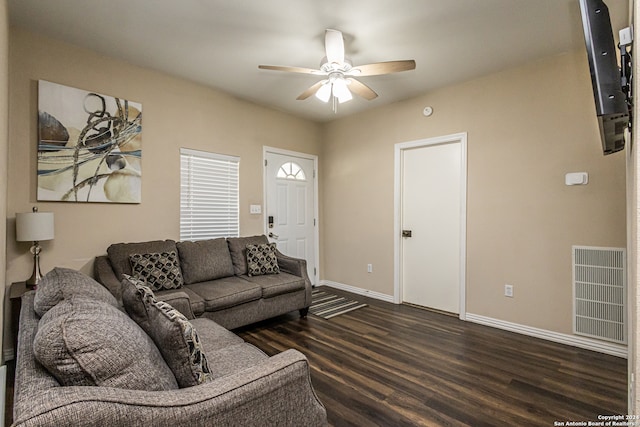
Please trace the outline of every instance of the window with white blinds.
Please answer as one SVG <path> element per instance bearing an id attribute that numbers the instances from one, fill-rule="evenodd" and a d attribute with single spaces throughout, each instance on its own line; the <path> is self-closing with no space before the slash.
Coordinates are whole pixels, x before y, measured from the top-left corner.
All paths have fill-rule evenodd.
<path id="1" fill-rule="evenodd" d="M 182 148 L 180 151 L 181 163 L 180 236 L 180 240 L 201 240 L 220 237 L 239 237 L 239 157 L 229 156 Z"/>

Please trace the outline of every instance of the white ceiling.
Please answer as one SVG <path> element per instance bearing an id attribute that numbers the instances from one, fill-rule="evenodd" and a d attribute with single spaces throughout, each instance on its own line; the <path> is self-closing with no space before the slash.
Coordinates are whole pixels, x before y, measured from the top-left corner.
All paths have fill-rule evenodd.
<path id="1" fill-rule="evenodd" d="M 216 88 L 241 98 L 317 121 L 324 121 L 425 93 L 437 88 L 551 55 L 584 47 L 578 0 L 218 0 L 8 0 L 11 24 L 142 66 L 158 70 Z M 336 115 L 329 106 L 313 97 L 297 102 L 296 97 L 320 78 L 316 76 L 258 70 L 258 64 L 296 66 L 317 68 L 324 53 L 324 32 L 326 28 L 338 29 L 344 33 L 346 55 L 357 65 L 390 60 L 416 59 L 417 70 L 389 75 L 359 78 L 380 95 L 372 102 L 355 97 L 353 101 L 340 105 Z M 614 32 L 628 25 L 628 0 L 606 0 L 610 10 Z"/>

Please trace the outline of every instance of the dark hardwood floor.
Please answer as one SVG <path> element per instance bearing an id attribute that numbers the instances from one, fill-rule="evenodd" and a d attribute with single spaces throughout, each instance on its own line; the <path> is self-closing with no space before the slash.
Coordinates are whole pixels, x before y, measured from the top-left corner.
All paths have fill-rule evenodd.
<path id="1" fill-rule="evenodd" d="M 310 315 L 304 320 L 292 314 L 236 330 L 239 335 L 271 355 L 295 347 L 309 358 L 313 386 L 326 408 L 330 424 L 336 426 L 553 426 L 556 421 L 598 421 L 598 415 L 627 414 L 627 360 L 461 321 L 457 318 L 408 306 L 390 304 L 350 294 L 355 299 L 367 301 L 371 306 L 327 320 Z"/>

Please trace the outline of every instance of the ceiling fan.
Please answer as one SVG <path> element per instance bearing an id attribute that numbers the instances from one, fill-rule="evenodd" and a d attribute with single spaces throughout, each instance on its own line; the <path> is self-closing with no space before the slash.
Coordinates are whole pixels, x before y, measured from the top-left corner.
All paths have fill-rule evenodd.
<path id="1" fill-rule="evenodd" d="M 414 60 L 403 60 L 373 63 L 359 66 L 353 66 L 350 60 L 345 56 L 343 35 L 339 30 L 327 29 L 325 33 L 325 48 L 326 56 L 321 60 L 320 69 L 284 66 L 259 65 L 259 69 L 281 71 L 315 75 L 328 77 L 311 86 L 297 97 L 297 100 L 304 100 L 313 95 L 325 103 L 332 99 L 333 112 L 337 112 L 337 104 L 352 100 L 352 92 L 368 100 L 373 100 L 379 95 L 366 85 L 352 77 L 361 77 L 387 74 L 415 69 L 416 65 Z"/>

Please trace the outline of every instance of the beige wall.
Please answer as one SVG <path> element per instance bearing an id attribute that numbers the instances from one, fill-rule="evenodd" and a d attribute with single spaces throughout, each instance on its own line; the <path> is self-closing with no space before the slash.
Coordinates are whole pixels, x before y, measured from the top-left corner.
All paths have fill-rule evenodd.
<path id="1" fill-rule="evenodd" d="M 9 32 L 8 23 L 7 4 L 6 0 L 0 0 L 0 175 L 0 218 L 6 218 L 7 206 L 7 163 L 8 141 L 8 91 L 9 69 Z M 0 271 L 4 272 L 6 264 L 6 221 L 0 221 Z M 4 305 L 0 303 L 0 330 L 3 330 Z M 0 289 L 5 289 L 5 274 L 0 274 Z M 4 357 L 0 354 L 0 360 L 4 361 Z"/>
<path id="2" fill-rule="evenodd" d="M 13 28 L 10 43 L 9 189 L 7 199 L 8 235 L 13 237 L 15 212 L 29 212 L 35 201 L 37 82 L 38 78 L 127 98 L 143 103 L 143 202 L 139 205 L 38 203 L 41 210 L 56 212 L 56 239 L 43 244 L 43 272 L 58 264 L 90 272 L 91 260 L 112 242 L 178 237 L 178 148 L 183 146 L 241 156 L 241 234 L 262 233 L 262 218 L 248 215 L 249 204 L 262 202 L 262 145 L 267 145 L 320 155 L 321 241 L 321 278 L 389 295 L 393 295 L 393 151 L 396 143 L 468 131 L 467 312 L 564 333 L 571 333 L 571 245 L 625 246 L 625 161 L 623 153 L 605 157 L 601 155 L 586 59 L 583 53 L 566 54 L 454 86 L 326 124 L 322 126 L 230 97 L 218 91 L 112 59 Z M 28 277 L 31 271 L 27 245 L 7 239 L 7 284 Z M 590 173 L 589 186 L 565 187 L 564 173 L 583 170 Z M 502 296 L 505 282 L 514 285 L 515 298 L 509 299 Z M 421 115 L 426 104 L 436 110 L 430 119 Z M 367 263 L 374 264 L 374 273 L 366 273 Z"/>
<path id="3" fill-rule="evenodd" d="M 582 52 L 561 55 L 433 92 L 420 97 L 332 122 L 326 126 L 322 155 L 321 183 L 324 193 L 322 207 L 323 279 L 389 295 L 394 293 L 393 235 L 394 217 L 394 144 L 460 132 L 468 132 L 467 263 L 466 312 L 563 333 L 572 333 L 571 310 L 572 304 L 571 245 L 625 247 L 625 153 L 604 157 L 601 152 L 586 56 Z M 589 185 L 569 187 L 564 185 L 565 172 L 589 172 Z M 503 297 L 505 283 L 513 284 L 515 298 Z M 434 115 L 426 119 L 421 112 L 427 104 L 434 108 Z M 373 273 L 367 273 L 366 263 L 373 263 Z"/>
<path id="4" fill-rule="evenodd" d="M 237 99 L 218 91 L 176 78 L 101 56 L 89 51 L 12 28 L 10 44 L 10 101 L 9 188 L 7 202 L 8 232 L 7 253 L 7 283 L 27 279 L 33 261 L 28 253 L 30 244 L 14 242 L 15 212 L 28 212 L 36 202 L 37 82 L 41 79 L 129 99 L 143 104 L 142 204 L 134 205 L 45 202 L 37 203 L 41 211 L 55 212 L 55 240 L 43 243 L 41 266 L 44 273 L 55 266 L 65 266 L 91 272 L 93 257 L 104 253 L 111 242 L 179 238 L 179 148 L 184 147 L 240 156 L 240 184 L 241 234 L 246 235 L 263 233 L 262 215 L 249 215 L 249 204 L 263 204 L 262 163 L 262 145 L 319 155 L 321 133 L 320 125 Z"/>

